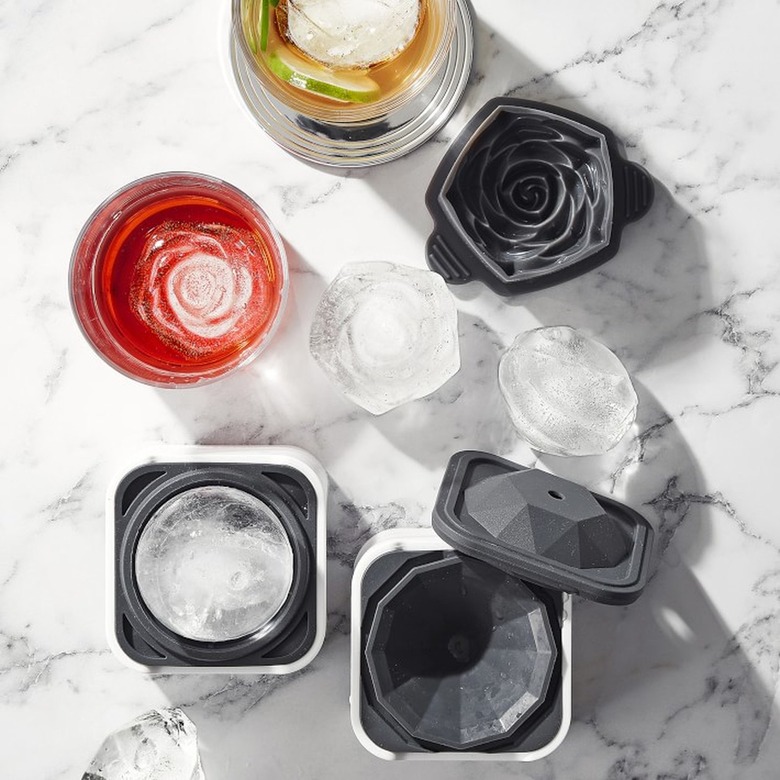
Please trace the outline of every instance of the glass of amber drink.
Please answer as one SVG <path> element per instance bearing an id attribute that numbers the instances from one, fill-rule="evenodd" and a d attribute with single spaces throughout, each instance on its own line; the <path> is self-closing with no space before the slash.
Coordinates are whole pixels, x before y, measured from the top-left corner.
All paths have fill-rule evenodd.
<path id="1" fill-rule="evenodd" d="M 233 0 L 231 56 L 234 74 L 242 96 L 251 113 L 271 137 L 290 152 L 316 163 L 348 167 L 366 166 L 388 161 L 411 151 L 432 136 L 445 123 L 457 105 L 469 75 L 473 54 L 472 25 L 466 0 L 256 0 Z"/>

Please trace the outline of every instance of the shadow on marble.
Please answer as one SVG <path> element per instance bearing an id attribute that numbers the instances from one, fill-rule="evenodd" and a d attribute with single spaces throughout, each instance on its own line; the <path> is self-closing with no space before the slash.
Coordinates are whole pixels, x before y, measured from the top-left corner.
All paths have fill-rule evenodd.
<path id="1" fill-rule="evenodd" d="M 643 219 L 625 229 L 618 254 L 602 266 L 572 280 L 544 290 L 502 299 L 504 305 L 524 307 L 543 325 L 565 324 L 584 329 L 614 349 L 632 371 L 657 362 L 684 357 L 699 325 L 697 315 L 714 306 L 702 230 L 696 219 L 657 178 L 655 205 Z M 475 18 L 476 38 L 476 60 L 471 80 L 458 113 L 435 139 L 407 157 L 386 166 L 379 166 L 364 173 L 366 183 L 425 240 L 433 228 L 424 200 L 425 192 L 446 147 L 461 127 L 490 97 L 506 95 L 545 102 L 582 113 L 608 125 L 621 137 L 619 117 L 601 115 L 576 96 L 570 95 L 558 82 L 479 18 Z M 484 289 L 478 282 L 449 288 L 462 301 L 471 300 Z M 645 150 L 633 145 L 630 158 L 645 161 Z"/>
<path id="2" fill-rule="evenodd" d="M 770 587 L 745 609 L 746 620 L 736 633 L 729 630 L 688 566 L 702 558 L 714 535 L 708 505 L 714 502 L 704 489 L 698 464 L 674 421 L 647 389 L 634 379 L 640 402 L 635 435 L 606 456 L 568 459 L 540 454 L 540 461 L 553 472 L 616 495 L 644 513 L 657 531 L 654 567 L 647 589 L 636 603 L 620 609 L 578 599 L 574 608 L 573 631 L 573 728 L 591 729 L 608 748 L 633 746 L 638 768 L 644 762 L 651 768 L 674 764 L 676 748 L 701 741 L 704 721 L 712 732 L 706 739 L 731 746 L 734 766 L 749 768 L 766 740 L 780 737 L 773 701 L 779 663 L 776 650 L 780 633 Z M 635 713 L 641 712 L 645 735 L 625 734 L 621 721 L 625 718 L 636 724 Z M 577 739 L 568 739 L 561 750 L 577 749 Z M 633 777 L 632 770 L 624 767 L 614 777 Z"/>
<path id="3" fill-rule="evenodd" d="M 702 557 L 712 539 L 711 523 L 705 521 L 703 510 L 708 501 L 707 494 L 703 492 L 701 474 L 696 458 L 675 422 L 647 387 L 632 376 L 632 380 L 639 399 L 636 421 L 630 433 L 612 450 L 603 455 L 570 458 L 538 453 L 539 460 L 549 471 L 602 492 L 613 494 L 641 512 L 652 524 L 656 532 L 654 566 L 658 565 L 679 529 L 685 524 L 685 542 L 678 541 L 677 554 L 684 552 L 688 561 L 693 562 Z"/>
<path id="4" fill-rule="evenodd" d="M 366 516 L 355 504 L 335 480 L 331 477 L 329 481 L 328 513 L 328 557 L 351 570 L 362 546 L 373 536 L 383 530 L 397 527 L 399 523 L 391 520 L 385 523 L 374 526 Z"/>
<path id="5" fill-rule="evenodd" d="M 573 626 L 573 720 L 573 737 L 562 748 L 577 750 L 577 728 L 591 729 L 606 748 L 619 747 L 635 764 L 609 777 L 650 776 L 631 773 L 642 766 L 656 770 L 680 765 L 699 749 L 704 763 L 726 772 L 722 777 L 769 777 L 765 774 L 751 775 L 750 768 L 758 759 L 763 746 L 776 744 L 780 734 L 777 705 L 773 704 L 778 675 L 776 607 L 764 598 L 758 609 L 746 606 L 746 619 L 736 632 L 729 630 L 687 564 L 664 564 L 637 603 L 621 609 L 584 602 L 575 603 Z M 654 777 L 694 777 L 698 773 L 667 775 L 653 772 Z M 643 725 L 643 733 L 635 732 L 638 719 Z M 711 746 L 711 753 L 702 749 L 702 745 Z"/>
<path id="6" fill-rule="evenodd" d="M 312 424 L 316 406 L 315 389 L 300 379 L 309 375 L 312 361 L 308 348 L 309 329 L 311 317 L 326 286 L 324 278 L 308 264 L 289 242 L 285 241 L 291 277 L 287 307 L 278 331 L 264 352 L 245 367 L 230 375 L 203 387 L 157 391 L 160 397 L 191 434 L 191 439 L 198 444 L 241 445 L 246 444 L 288 444 L 311 448 L 314 429 Z"/>
<path id="7" fill-rule="evenodd" d="M 497 380 L 498 362 L 502 346 L 497 334 L 479 317 L 459 311 L 461 367 L 458 373 L 433 394 L 414 402 L 406 404 L 378 417 L 372 417 L 369 421 L 384 437 L 398 448 L 430 469 L 443 469 L 451 455 L 458 450 L 479 449 L 501 454 L 516 440 L 516 435 L 501 395 Z"/>
<path id="8" fill-rule="evenodd" d="M 695 349 L 697 330 L 700 326 L 699 315 L 714 305 L 702 229 L 695 216 L 689 213 L 660 182 L 656 181 L 656 197 L 650 212 L 642 221 L 625 229 L 619 254 L 598 268 L 560 285 L 506 300 L 508 305 L 525 307 L 540 323 L 547 325 L 564 324 L 581 329 L 601 340 L 616 353 L 632 372 L 672 360 L 681 361 Z"/>

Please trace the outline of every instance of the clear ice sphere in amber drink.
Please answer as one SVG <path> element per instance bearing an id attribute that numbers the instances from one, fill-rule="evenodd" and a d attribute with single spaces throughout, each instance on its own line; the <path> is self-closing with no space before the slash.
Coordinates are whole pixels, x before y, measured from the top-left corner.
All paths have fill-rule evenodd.
<path id="1" fill-rule="evenodd" d="M 287 1 L 287 29 L 291 41 L 310 57 L 330 67 L 355 68 L 366 68 L 390 59 L 399 54 L 409 45 L 416 32 L 422 16 L 421 0 L 297 0 Z"/>

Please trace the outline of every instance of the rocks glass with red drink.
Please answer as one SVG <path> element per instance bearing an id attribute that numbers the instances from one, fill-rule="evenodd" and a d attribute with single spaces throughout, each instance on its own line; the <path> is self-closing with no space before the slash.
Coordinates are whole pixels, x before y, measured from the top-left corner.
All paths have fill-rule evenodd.
<path id="1" fill-rule="evenodd" d="M 259 206 L 241 191 L 218 179 L 194 173 L 160 173 L 135 181 L 115 193 L 96 209 L 80 233 L 73 252 L 70 273 L 70 294 L 74 313 L 82 331 L 99 355 L 117 370 L 134 379 L 157 386 L 192 385 L 211 381 L 247 363 L 265 347 L 279 322 L 287 297 L 288 275 L 286 256 L 281 238 Z"/>

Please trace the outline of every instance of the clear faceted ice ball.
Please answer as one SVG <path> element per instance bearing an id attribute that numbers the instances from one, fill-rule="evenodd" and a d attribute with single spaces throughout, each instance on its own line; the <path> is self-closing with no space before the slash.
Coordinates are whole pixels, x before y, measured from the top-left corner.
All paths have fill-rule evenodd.
<path id="1" fill-rule="evenodd" d="M 534 448 L 542 452 L 564 456 L 602 455 L 616 445 L 635 422 L 638 399 L 626 369 L 614 353 L 597 341 L 569 327 L 555 326 L 536 329 L 519 335 L 502 357 L 499 366 L 499 385 L 514 424 L 522 437 Z"/>
<path id="2" fill-rule="evenodd" d="M 180 708 L 150 710 L 109 735 L 104 741 L 83 776 L 81 780 L 205 780 L 198 748 L 196 727 Z"/>
<path id="3" fill-rule="evenodd" d="M 214 485 L 188 489 L 167 500 L 148 520 L 141 534 L 135 556 L 135 574 L 141 598 L 155 618 L 170 630 L 187 639 L 214 642 L 234 640 L 258 632 L 280 611 L 289 594 L 293 583 L 294 554 L 287 532 L 275 512 L 256 496 L 232 487 Z"/>
<path id="4" fill-rule="evenodd" d="M 346 264 L 324 293 L 315 314 L 310 336 L 310 350 L 316 361 L 347 398 L 374 414 L 381 414 L 409 401 L 421 398 L 435 391 L 460 369 L 460 357 L 455 303 L 441 276 L 432 272 L 384 262 Z"/>

